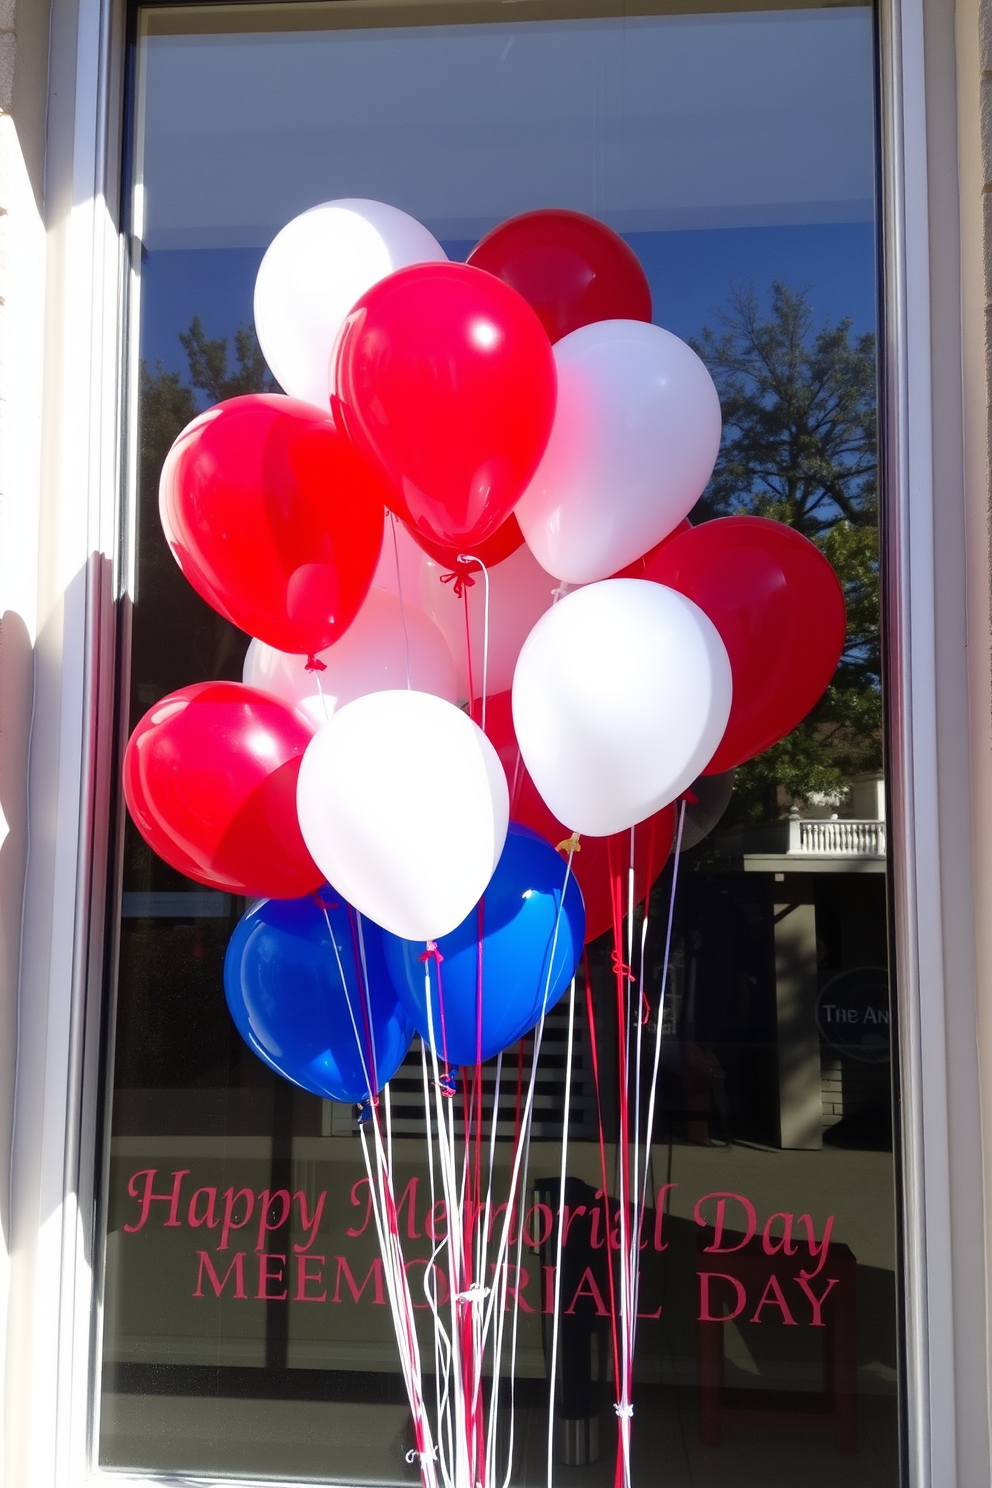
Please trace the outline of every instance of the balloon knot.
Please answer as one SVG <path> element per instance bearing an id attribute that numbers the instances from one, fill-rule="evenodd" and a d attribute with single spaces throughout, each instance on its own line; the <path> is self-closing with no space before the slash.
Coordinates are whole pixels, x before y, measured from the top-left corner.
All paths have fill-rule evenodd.
<path id="1" fill-rule="evenodd" d="M 472 1305 L 481 1305 L 490 1292 L 490 1287 L 480 1283 L 471 1284 L 466 1290 L 456 1294 L 456 1302 Z"/>
<path id="2" fill-rule="evenodd" d="M 437 1087 L 443 1097 L 452 1098 L 457 1094 L 457 1085 L 454 1072 L 449 1071 L 439 1076 L 437 1083 Z"/>
<path id="3" fill-rule="evenodd" d="M 408 1450 L 405 1454 L 405 1461 L 411 1465 L 418 1461 L 423 1465 L 430 1461 L 438 1459 L 438 1448 L 436 1444 L 431 1451 L 419 1451 L 415 1448 Z"/>
<path id="4" fill-rule="evenodd" d="M 615 947 L 611 953 L 612 967 L 615 975 L 619 977 L 631 981 L 635 980 L 634 972 L 628 964 L 624 962 L 619 952 Z"/>
<path id="5" fill-rule="evenodd" d="M 444 959 L 434 941 L 427 941 L 425 952 L 419 956 L 419 960 L 422 964 L 432 959 L 439 965 Z"/>
<path id="6" fill-rule="evenodd" d="M 310 654 L 307 658 L 305 666 L 305 670 L 309 673 L 323 672 L 327 669 L 326 664 L 321 661 L 315 654 Z"/>
<path id="7" fill-rule="evenodd" d="M 698 804 L 698 798 L 690 787 L 689 787 L 678 797 L 679 801 L 694 805 Z"/>
<path id="8" fill-rule="evenodd" d="M 453 583 L 453 593 L 456 598 L 462 598 L 465 590 L 474 586 L 476 580 L 467 572 L 460 569 L 445 573 L 440 576 L 441 583 Z"/>
<path id="9" fill-rule="evenodd" d="M 580 834 L 574 831 L 570 836 L 557 844 L 556 850 L 560 853 L 567 855 L 572 854 L 581 850 Z"/>
<path id="10" fill-rule="evenodd" d="M 620 1418 L 632 1418 L 635 1409 L 631 1403 L 625 1403 L 617 1402 L 614 1406 L 615 1413 Z"/>
<path id="11" fill-rule="evenodd" d="M 325 900 L 318 892 L 314 892 L 312 897 L 316 905 L 322 910 L 326 911 L 336 909 L 340 907 L 339 903 L 333 901 Z"/>

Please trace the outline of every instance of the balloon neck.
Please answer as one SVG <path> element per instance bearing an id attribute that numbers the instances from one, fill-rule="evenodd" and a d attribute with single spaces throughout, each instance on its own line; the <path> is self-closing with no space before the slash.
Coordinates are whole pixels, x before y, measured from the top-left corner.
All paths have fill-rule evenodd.
<path id="1" fill-rule="evenodd" d="M 326 664 L 321 661 L 316 655 L 312 654 L 307 657 L 305 665 L 305 671 L 312 673 L 322 672 L 327 669 Z"/>
<path id="2" fill-rule="evenodd" d="M 457 1084 L 454 1072 L 448 1071 L 438 1077 L 437 1083 L 437 1087 L 443 1097 L 452 1098 L 457 1094 Z"/>
<path id="3" fill-rule="evenodd" d="M 475 580 L 466 570 L 460 568 L 440 575 L 440 581 L 445 584 L 453 583 L 453 593 L 456 598 L 462 598 L 466 590 L 474 586 Z"/>
<path id="4" fill-rule="evenodd" d="M 557 844 L 556 850 L 565 855 L 570 855 L 581 850 L 580 834 L 574 831 L 570 836 Z"/>
<path id="5" fill-rule="evenodd" d="M 426 944 L 425 952 L 418 957 L 421 964 L 433 959 L 439 965 L 444 959 L 435 942 L 429 940 Z"/>
<path id="6" fill-rule="evenodd" d="M 694 805 L 698 804 L 698 798 L 689 786 L 678 798 L 679 801 Z"/>

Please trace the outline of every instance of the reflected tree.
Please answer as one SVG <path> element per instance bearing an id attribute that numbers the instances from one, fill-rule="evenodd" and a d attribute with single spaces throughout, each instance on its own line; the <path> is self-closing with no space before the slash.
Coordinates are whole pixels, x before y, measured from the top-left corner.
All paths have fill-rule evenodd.
<path id="1" fill-rule="evenodd" d="M 844 654 L 829 690 L 807 719 L 785 741 L 740 768 L 728 822 L 767 820 L 813 797 L 841 800 L 852 776 L 882 769 L 881 728 L 875 336 L 853 336 L 851 320 L 816 327 L 808 293 L 774 283 L 767 313 L 752 287 L 735 287 L 715 328 L 706 328 L 695 348 L 709 367 L 721 398 L 725 435 L 713 476 L 692 520 L 744 513 L 767 516 L 795 527 L 819 546 L 832 563 L 844 586 L 849 626 Z"/>
<path id="2" fill-rule="evenodd" d="M 240 679 L 246 637 L 196 595 L 181 573 L 166 544 L 158 518 L 158 482 L 171 443 L 196 414 L 214 403 L 243 394 L 278 390 L 250 325 L 241 325 L 233 337 L 207 337 L 201 318 L 195 315 L 186 331 L 179 334 L 187 365 L 185 373 L 142 363 L 140 371 L 140 421 L 138 597 L 133 636 L 133 721 L 162 694 L 193 681 L 221 678 Z"/>
<path id="3" fill-rule="evenodd" d="M 233 337 L 233 366 L 227 337 L 208 338 L 200 317 L 194 316 L 187 331 L 179 333 L 179 340 L 186 355 L 188 370 L 186 381 L 180 372 L 165 369 L 159 360 L 152 372 L 143 360 L 140 372 L 141 474 L 143 489 L 155 488 L 165 457 L 176 436 L 202 409 L 229 398 L 250 393 L 278 391 L 278 386 L 266 365 L 253 327 L 242 323 Z"/>
<path id="4" fill-rule="evenodd" d="M 752 287 L 732 288 L 725 309 L 694 345 L 713 375 L 723 408 L 724 438 L 712 480 L 692 516 L 695 521 L 738 513 L 762 514 L 795 527 L 824 550 L 843 582 L 848 614 L 847 646 L 832 685 L 809 717 L 785 740 L 739 770 L 728 822 L 768 820 L 812 798 L 841 800 L 852 776 L 881 769 L 881 726 L 875 337 L 853 334 L 850 320 L 817 326 L 808 292 L 774 283 L 766 309 Z M 141 369 L 141 483 L 146 499 L 153 499 L 164 457 L 177 434 L 202 407 L 245 393 L 277 390 L 251 326 L 242 324 L 232 337 L 208 338 L 199 315 L 179 337 L 187 362 L 186 376 L 161 367 Z M 227 637 L 213 634 L 218 622 L 209 616 L 209 674 L 223 674 L 229 665 Z M 163 581 L 178 577 L 162 545 Z"/>

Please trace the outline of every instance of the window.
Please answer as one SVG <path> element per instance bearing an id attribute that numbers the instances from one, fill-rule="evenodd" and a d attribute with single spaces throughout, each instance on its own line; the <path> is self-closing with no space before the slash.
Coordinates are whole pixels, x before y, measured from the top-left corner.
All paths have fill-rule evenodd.
<path id="1" fill-rule="evenodd" d="M 673 1481 L 703 1481 L 729 1464 L 766 1482 L 898 1482 L 896 1254 L 877 578 L 873 36 L 871 11 L 859 6 L 718 10 L 524 0 L 454 0 L 445 4 L 338 3 L 139 9 L 133 111 L 137 440 L 136 565 L 128 695 L 131 726 L 164 693 L 202 678 L 239 678 L 247 640 L 195 597 L 171 559 L 157 521 L 157 477 L 170 440 L 201 406 L 271 384 L 250 324 L 254 276 L 267 243 L 290 217 L 321 200 L 354 195 L 387 200 L 419 217 L 457 260 L 497 222 L 519 211 L 559 204 L 598 216 L 627 238 L 650 278 L 656 322 L 699 345 L 724 397 L 725 452 L 695 520 L 748 508 L 792 522 L 823 545 L 846 581 L 850 643 L 829 697 L 783 746 L 739 770 L 730 799 L 695 803 L 715 824 L 680 861 L 643 1265 L 636 1383 L 635 1464 L 669 1463 Z M 409 1420 L 368 1211 L 353 1114 L 274 1080 L 239 1041 L 224 1004 L 220 971 L 227 941 L 245 904 L 180 878 L 126 826 L 105 1259 L 101 1465 L 166 1473 L 380 1483 L 415 1482 Z M 562 1473 L 607 1482 L 614 1458 L 603 1236 L 593 1222 L 602 1178 L 589 1040 L 611 1067 L 611 937 L 592 944 L 579 998 L 566 1202 L 579 1214 L 562 1283 L 570 1296 L 556 1443 Z M 542 1480 L 548 1392 L 540 1205 L 556 1201 L 564 1063 L 560 1014 L 544 1052 L 521 1273 L 515 1484 Z M 397 1159 L 408 1259 L 425 1260 L 431 1236 L 417 1050 L 395 1084 Z M 671 863 L 652 893 L 647 955 L 650 1015 L 657 1019 Z M 797 470 L 792 400 L 807 409 L 812 455 Z M 504 1087 L 503 1126 L 513 1121 L 512 1089 Z"/>

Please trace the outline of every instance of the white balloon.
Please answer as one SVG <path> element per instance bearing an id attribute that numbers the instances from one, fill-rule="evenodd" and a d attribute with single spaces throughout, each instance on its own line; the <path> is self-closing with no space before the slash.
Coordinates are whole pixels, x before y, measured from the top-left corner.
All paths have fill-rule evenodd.
<path id="1" fill-rule="evenodd" d="M 631 827 L 678 797 L 713 757 L 728 721 L 732 694 L 731 666 L 718 630 L 700 608 L 680 593 L 649 581 L 624 579 L 598 582 L 565 597 L 538 622 L 522 648 L 513 683 L 513 720 L 522 758 L 542 797 L 556 817 L 574 831 L 601 837 Z"/>
<path id="2" fill-rule="evenodd" d="M 615 320 L 586 325 L 562 338 L 553 348 L 558 372 L 557 407 L 550 440 L 533 479 L 514 509 L 527 543 L 541 567 L 568 583 L 584 583 L 609 577 L 657 544 L 688 514 L 709 481 L 721 441 L 720 401 L 708 370 L 689 346 L 662 328 L 642 322 Z"/>
<path id="3" fill-rule="evenodd" d="M 447 255 L 430 232 L 411 216 L 385 203 L 362 199 L 341 199 L 317 205 L 293 219 L 281 229 L 267 249 L 257 275 L 254 296 L 255 327 L 263 353 L 275 377 L 288 394 L 326 409 L 329 404 L 330 366 L 335 340 L 347 313 L 366 290 L 393 271 L 418 262 L 445 260 Z"/>
<path id="4" fill-rule="evenodd" d="M 372 693 L 345 706 L 319 729 L 304 753 L 297 785 L 297 810 L 304 841 L 322 873 L 360 912 L 399 936 L 413 940 L 434 940 L 458 926 L 483 894 L 499 858 L 507 832 L 509 805 L 506 779 L 494 747 L 464 712 L 434 696 L 402 690 Z"/>
<path id="5" fill-rule="evenodd" d="M 522 644 L 541 615 L 551 607 L 558 584 L 538 563 L 524 544 L 508 558 L 488 570 L 490 588 L 487 696 L 509 690 Z M 456 595 L 454 582 L 442 582 L 445 566 L 428 557 L 422 571 L 421 596 L 424 608 L 444 634 L 457 668 L 459 701 L 469 701 L 468 655 L 463 598 Z M 467 590 L 471 641 L 472 681 L 475 697 L 482 697 L 485 626 L 485 579 L 481 569 L 473 568 L 469 575 L 474 582 Z"/>
<path id="6" fill-rule="evenodd" d="M 276 696 L 304 713 L 318 728 L 339 708 L 368 693 L 407 686 L 407 662 L 411 687 L 456 703 L 457 691 L 455 667 L 442 633 L 417 604 L 401 603 L 395 596 L 373 588 L 352 624 L 337 642 L 316 655 L 327 669 L 320 673 L 306 671 L 307 657 L 283 653 L 254 638 L 249 646 L 243 669 L 244 682 Z"/>

